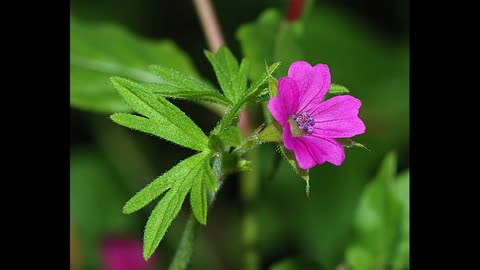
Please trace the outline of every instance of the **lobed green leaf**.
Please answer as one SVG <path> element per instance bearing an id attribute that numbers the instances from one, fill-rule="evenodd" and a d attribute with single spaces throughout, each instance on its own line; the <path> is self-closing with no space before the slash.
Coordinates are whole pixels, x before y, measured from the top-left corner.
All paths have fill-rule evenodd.
<path id="1" fill-rule="evenodd" d="M 148 220 L 145 228 L 144 237 L 143 255 L 146 260 L 151 256 L 163 238 L 166 231 L 180 210 L 184 200 L 190 189 L 194 178 L 189 177 L 177 182 L 180 184 L 174 186 L 175 188 L 170 189 L 153 210 Z M 191 174 L 194 171 L 190 171 Z"/>
<path id="2" fill-rule="evenodd" d="M 198 222 L 204 225 L 206 224 L 206 220 L 208 207 L 208 192 L 206 186 L 205 180 L 203 177 L 199 177 L 194 180 L 193 185 L 191 190 L 190 199 L 191 208 L 194 215 Z"/>
<path id="3" fill-rule="evenodd" d="M 139 117 L 120 115 L 114 116 L 112 119 L 118 123 L 125 126 L 155 135 L 172 142 L 195 150 L 204 150 L 208 148 L 208 138 L 196 124 L 178 108 L 163 97 L 159 97 L 148 91 L 142 85 L 126 79 L 116 77 L 111 79 L 114 86 L 125 101 L 137 112 L 147 117 L 148 120 Z"/>
<path id="4" fill-rule="evenodd" d="M 227 48 L 222 46 L 217 52 L 218 53 L 214 54 L 209 51 L 204 51 L 205 54 L 212 66 L 216 75 L 218 82 L 225 96 L 230 100 L 235 101 L 235 96 L 233 84 L 233 79 L 238 73 L 238 62 L 236 59 Z"/>
<path id="5" fill-rule="evenodd" d="M 173 183 L 176 181 L 180 182 L 184 180 L 191 170 L 197 166 L 206 159 L 204 153 L 200 153 L 190 157 L 180 162 L 165 173 L 159 177 L 154 180 L 144 188 L 138 192 L 127 202 L 123 208 L 123 213 L 128 214 L 135 212 L 142 208 L 159 196 L 164 192 L 171 188 Z"/>
<path id="6" fill-rule="evenodd" d="M 213 191 L 217 189 L 217 182 L 214 175 L 208 159 L 204 159 L 203 163 L 201 166 L 198 177 L 195 178 L 193 184 L 190 197 L 190 200 L 193 213 L 198 221 L 202 224 L 206 225 L 207 212 L 209 204 L 208 199 L 208 195 L 209 191 Z"/>
<path id="7" fill-rule="evenodd" d="M 244 94 L 247 87 L 248 76 L 249 74 L 251 62 L 246 58 L 244 58 L 241 63 L 237 74 L 234 78 L 234 84 L 233 84 L 235 96 L 235 100 L 239 100 Z"/>
<path id="8" fill-rule="evenodd" d="M 208 51 L 205 51 L 205 55 L 210 62 L 214 70 L 221 88 L 225 96 L 234 103 L 238 102 L 244 94 L 247 86 L 247 80 L 250 68 L 250 63 L 247 59 L 243 59 L 239 67 L 238 61 L 227 47 L 223 46 L 219 48 L 216 54 L 214 54 Z"/>
<path id="9" fill-rule="evenodd" d="M 166 83 L 162 84 L 154 83 L 143 84 L 147 89 L 155 93 L 165 97 L 182 98 L 192 100 L 204 100 L 222 104 L 225 105 L 232 105 L 231 101 L 222 95 L 214 88 L 205 82 L 189 75 L 173 69 L 160 66 L 151 66 L 150 70 L 155 74 L 163 81 Z"/>
<path id="10" fill-rule="evenodd" d="M 210 152 L 202 152 L 191 157 L 185 160 L 174 167 L 176 173 L 174 178 L 178 181 L 171 182 L 171 187 L 153 210 L 148 220 L 145 228 L 143 256 L 146 260 L 151 256 L 163 238 L 167 229 L 180 210 L 186 196 L 191 190 L 195 195 L 195 207 L 197 212 L 196 217 L 198 213 L 197 195 L 201 202 L 206 195 L 206 191 L 203 186 L 207 187 L 211 185 L 212 179 L 207 179 L 214 176 L 209 164 L 210 156 Z M 200 190 L 205 191 L 204 194 L 197 192 L 199 179 L 202 182 Z M 200 201 L 200 214 L 203 214 L 203 205 Z M 206 209 L 204 214 L 203 225 L 206 221 Z M 195 191 L 191 189 L 195 186 Z"/>
<path id="11" fill-rule="evenodd" d="M 220 104 L 224 106 L 232 106 L 231 101 L 225 98 L 224 96 L 217 92 L 209 91 L 193 90 L 182 88 L 172 85 L 168 84 L 148 83 L 142 83 L 145 89 L 157 95 L 168 98 L 183 99 L 193 101 L 206 101 Z"/>

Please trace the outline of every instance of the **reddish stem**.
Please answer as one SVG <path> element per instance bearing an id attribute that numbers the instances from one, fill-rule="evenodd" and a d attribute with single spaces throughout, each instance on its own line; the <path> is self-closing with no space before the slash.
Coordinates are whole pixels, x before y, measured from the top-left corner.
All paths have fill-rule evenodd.
<path id="1" fill-rule="evenodd" d="M 210 1 L 208 0 L 193 0 L 199 18 L 210 49 L 215 54 L 219 47 L 225 43 L 223 37 L 215 12 Z"/>

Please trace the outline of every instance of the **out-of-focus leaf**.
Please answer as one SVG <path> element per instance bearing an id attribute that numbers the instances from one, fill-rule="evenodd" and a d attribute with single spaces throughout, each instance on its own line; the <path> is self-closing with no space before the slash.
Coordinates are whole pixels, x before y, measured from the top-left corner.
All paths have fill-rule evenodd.
<path id="1" fill-rule="evenodd" d="M 346 252 L 346 259 L 352 267 L 352 269 L 364 270 L 371 269 L 381 269 L 383 268 L 378 268 L 378 265 L 376 265 L 375 260 L 369 250 L 362 246 L 353 244 L 353 245 L 349 246 L 349 247 Z"/>
<path id="2" fill-rule="evenodd" d="M 108 234 L 123 234 L 134 233 L 140 227 L 137 219 L 133 219 L 121 213 L 121 208 L 128 195 L 123 193 L 122 181 L 119 181 L 119 176 L 110 165 L 100 152 L 96 151 L 87 147 L 80 148 L 72 148 L 70 155 L 70 215 L 72 226 L 75 230 L 75 236 L 77 240 L 78 248 L 77 252 L 83 263 L 84 269 L 96 269 L 100 268 L 99 247 L 99 243 L 102 237 Z"/>
<path id="3" fill-rule="evenodd" d="M 318 270 L 319 266 L 311 262 L 305 261 L 301 259 L 295 258 L 288 258 L 280 261 L 274 264 L 270 267 L 269 266 L 269 270 Z"/>
<path id="4" fill-rule="evenodd" d="M 405 263 L 405 250 L 402 244 L 408 237 L 408 231 L 405 232 L 402 228 L 405 224 L 405 215 L 408 211 L 408 173 L 401 177 L 402 182 L 395 181 L 396 165 L 396 157 L 394 153 L 390 153 L 385 158 L 375 179 L 366 186 L 360 198 L 360 201 L 354 219 L 354 224 L 355 240 L 347 249 L 346 254 L 346 258 L 349 264 L 355 269 L 363 270 L 374 269 L 382 269 L 392 264 L 393 259 L 392 254 L 392 250 L 397 250 L 399 264 Z M 408 262 L 408 251 L 406 261 Z M 401 240 L 398 241 L 399 235 Z"/>
<path id="5" fill-rule="evenodd" d="M 401 204 L 403 215 L 401 224 L 400 235 L 400 239 L 398 243 L 395 251 L 393 257 L 392 265 L 394 270 L 401 270 L 409 268 L 409 250 L 410 244 L 409 240 L 410 236 L 409 204 L 410 197 L 409 196 L 409 172 L 408 170 L 398 176 L 395 182 L 395 186 L 394 193 L 397 198 Z"/>
<path id="6" fill-rule="evenodd" d="M 121 125 L 155 135 L 177 144 L 197 150 L 204 150 L 208 148 L 208 138 L 198 126 L 182 111 L 164 98 L 157 96 L 146 90 L 139 84 L 129 80 L 117 77 L 111 79 L 113 84 L 122 98 L 137 112 L 149 118 L 148 119 L 132 115 L 128 116 L 124 114 L 114 114 L 111 119 Z"/>
<path id="7" fill-rule="evenodd" d="M 152 64 L 161 64 L 192 75 L 197 75 L 192 63 L 188 56 L 183 52 L 170 40 L 152 41 L 135 35 L 129 32 L 122 27 L 111 24 L 90 24 L 82 22 L 70 16 L 70 102 L 71 106 L 90 111 L 102 113 L 127 112 L 132 110 L 117 94 L 109 81 L 111 76 L 122 76 L 144 82 L 153 82 L 162 83 L 160 79 L 148 71 L 148 66 Z"/>
<path id="8" fill-rule="evenodd" d="M 278 10 L 270 9 L 263 12 L 255 22 L 242 25 L 237 32 L 237 37 L 241 43 L 243 55 L 252 60 L 252 69 L 250 74 L 251 78 L 257 78 L 264 70 L 265 61 L 270 62 L 282 61 L 282 65 L 279 70 L 278 74 L 285 75 L 288 67 L 293 61 L 303 59 L 303 53 L 298 41 L 299 36 L 302 31 L 302 23 L 299 21 L 293 23 L 289 23 L 285 21 L 282 14 Z"/>

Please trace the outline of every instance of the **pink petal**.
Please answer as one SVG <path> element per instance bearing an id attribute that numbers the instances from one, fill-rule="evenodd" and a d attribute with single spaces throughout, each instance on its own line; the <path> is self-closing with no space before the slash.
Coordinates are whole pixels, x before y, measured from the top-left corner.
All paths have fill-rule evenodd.
<path id="1" fill-rule="evenodd" d="M 302 137 L 293 137 L 289 127 L 284 127 L 283 132 L 283 141 L 286 148 L 293 151 L 298 164 L 300 168 L 305 169 L 305 170 L 315 166 L 316 163 L 309 150 L 305 143 L 298 139 Z"/>
<path id="2" fill-rule="evenodd" d="M 359 109 L 361 105 L 361 101 L 360 100 L 349 95 L 344 95 L 340 96 L 337 96 L 319 104 L 317 108 L 310 112 L 315 121 L 314 130 L 313 134 L 318 137 L 339 138 L 348 138 L 365 132 L 365 126 L 362 120 L 358 116 Z"/>
<path id="3" fill-rule="evenodd" d="M 309 111 L 312 106 L 315 106 L 323 100 L 331 84 L 331 79 L 328 66 L 324 64 L 318 64 L 313 67 L 308 63 L 304 61 L 296 61 L 290 65 L 287 75 L 295 80 L 299 88 L 300 93 L 299 108 L 298 113 Z"/>
<path id="4" fill-rule="evenodd" d="M 287 121 L 289 117 L 293 114 L 297 112 L 299 96 L 299 91 L 298 87 L 296 83 L 293 79 L 286 77 L 281 77 L 278 82 L 278 92 L 280 94 L 276 97 L 272 97 L 269 102 L 268 107 L 273 116 L 278 122 L 284 126 L 289 125 Z"/>
<path id="5" fill-rule="evenodd" d="M 327 161 L 339 167 L 344 162 L 345 158 L 345 152 L 343 146 L 334 139 L 328 138 L 317 137 L 314 135 L 306 135 L 299 138 L 308 146 L 309 150 L 317 164 L 321 164 Z"/>
<path id="6" fill-rule="evenodd" d="M 314 135 L 307 135 L 299 137 L 294 137 L 292 136 L 289 128 L 284 128 L 283 135 L 284 144 L 286 148 L 292 150 L 298 163 L 299 167 L 306 170 L 318 164 L 322 164 L 326 162 L 329 162 L 339 167 L 344 162 L 345 156 L 345 152 L 343 146 L 334 139 L 328 138 L 315 137 Z"/>

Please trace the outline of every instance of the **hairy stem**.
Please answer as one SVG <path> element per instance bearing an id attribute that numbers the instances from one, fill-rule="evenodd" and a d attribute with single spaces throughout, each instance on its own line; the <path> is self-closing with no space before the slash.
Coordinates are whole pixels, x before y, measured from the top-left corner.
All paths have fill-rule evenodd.
<path id="1" fill-rule="evenodd" d="M 197 234 L 201 228 L 200 224 L 194 217 L 193 213 L 190 213 L 186 226 L 182 234 L 182 237 L 179 246 L 171 263 L 170 262 L 169 270 L 182 270 L 186 269 L 190 260 L 195 242 Z M 218 183 L 218 187 L 216 191 L 211 193 L 209 204 L 209 209 L 213 204 L 217 194 L 220 190 L 222 185 L 225 174 L 218 174 L 214 171 Z"/>
<path id="2" fill-rule="evenodd" d="M 257 248 L 257 220 L 256 222 L 257 209 L 258 177 L 258 168 L 254 168 L 250 171 L 244 172 L 241 176 L 240 182 L 241 188 L 241 196 L 244 209 L 242 220 L 242 238 L 244 255 L 243 258 L 244 269 L 249 270 L 258 270 L 260 260 Z M 257 150 L 254 149 L 246 154 L 246 158 L 252 161 L 252 164 L 257 164 Z"/>
<path id="3" fill-rule="evenodd" d="M 220 46 L 224 44 L 224 40 L 214 11 L 211 4 L 210 0 L 193 0 L 194 5 L 208 43 L 210 51 L 216 52 Z M 189 217 L 178 248 L 172 261 L 169 267 L 170 270 L 181 270 L 186 269 L 191 257 L 196 237 L 200 228 L 199 223 L 191 212 Z M 213 168 L 215 176 L 219 185 L 217 191 L 211 193 L 209 204 L 209 207 L 211 207 L 216 197 L 216 195 L 219 191 L 223 182 L 223 179 L 226 175 L 222 173 L 221 168 L 218 163 L 218 159 L 215 159 Z"/>
<path id="4" fill-rule="evenodd" d="M 255 270 L 259 269 L 259 258 L 256 247 L 256 210 L 255 205 L 257 193 L 257 187 L 258 177 L 255 171 L 251 171 L 241 174 L 241 186 L 242 200 L 245 206 L 242 229 L 244 248 L 244 261 L 245 269 L 250 270 Z M 225 43 L 215 14 L 211 4 L 210 0 L 193 0 L 200 21 L 209 46 L 209 49 L 215 53 L 221 45 Z M 230 109 L 220 125 L 215 128 L 214 133 L 220 133 L 241 110 L 245 102 L 239 102 L 236 107 Z M 251 126 L 248 120 L 248 112 L 240 114 L 240 122 L 245 119 L 243 129 L 248 130 Z M 185 230 L 183 239 L 188 239 L 189 242 L 193 242 L 195 237 L 188 237 L 189 232 Z M 256 151 L 255 150 L 247 154 L 247 158 L 256 158 Z M 178 250 L 174 259 L 174 263 L 177 256 L 182 251 Z M 219 176 L 216 172 L 217 179 L 223 178 L 223 175 Z M 212 196 L 211 205 L 215 196 Z M 178 268 L 169 268 L 176 270 Z M 214 165 L 214 172 L 216 171 Z"/>
<path id="5" fill-rule="evenodd" d="M 225 43 L 219 24 L 211 3 L 210 0 L 193 0 L 195 8 L 202 26 L 202 28 L 208 43 L 209 49 L 215 53 L 221 45 Z"/>
<path id="6" fill-rule="evenodd" d="M 186 268 L 189 263 L 196 237 L 200 228 L 199 224 L 192 213 L 191 213 L 189 217 L 185 228 L 178 248 L 174 258 L 169 267 L 169 270 L 182 270 Z"/>

